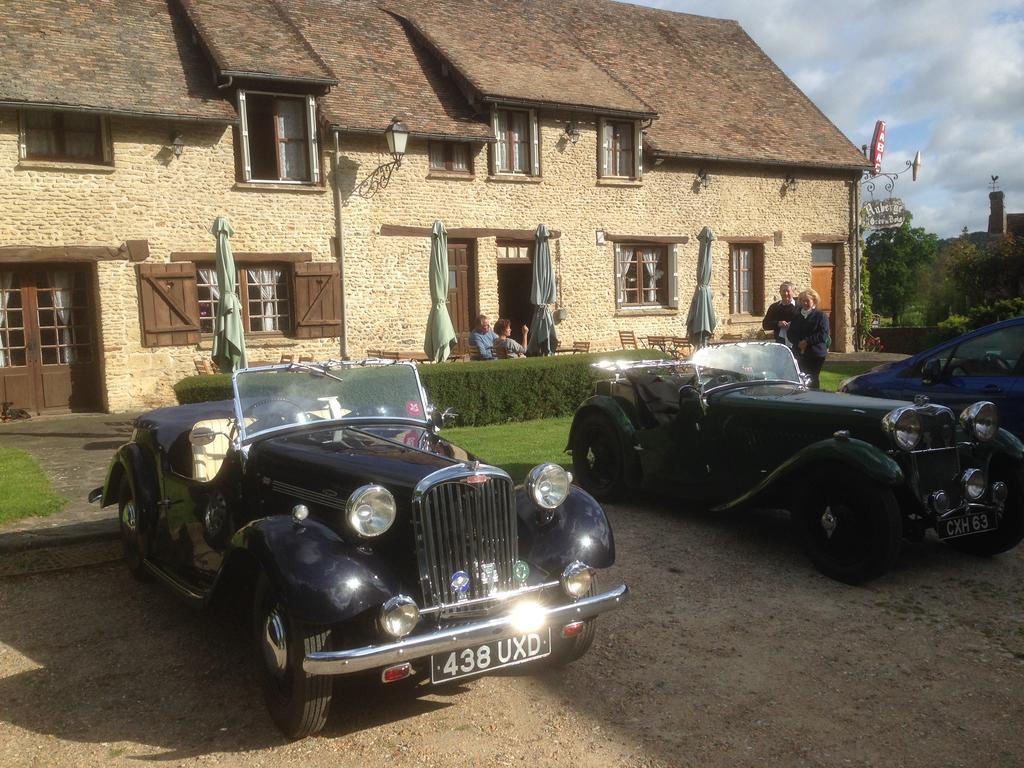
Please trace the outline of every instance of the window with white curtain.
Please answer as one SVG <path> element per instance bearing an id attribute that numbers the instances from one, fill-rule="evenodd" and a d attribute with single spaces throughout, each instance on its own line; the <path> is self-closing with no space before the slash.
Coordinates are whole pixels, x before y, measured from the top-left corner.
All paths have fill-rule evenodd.
<path id="1" fill-rule="evenodd" d="M 311 96 L 292 96 L 240 90 L 238 96 L 242 177 L 244 181 L 265 182 L 308 183 L 319 182 L 320 176 L 317 142 L 315 99 Z"/>
<path id="2" fill-rule="evenodd" d="M 668 247 L 664 245 L 646 244 L 617 244 L 616 249 L 617 286 L 618 305 L 623 306 L 669 306 L 671 272 L 668 264 L 669 260 Z"/>
<path id="3" fill-rule="evenodd" d="M 492 148 L 493 171 L 498 174 L 540 175 L 539 144 L 539 126 L 535 112 L 526 111 L 499 109 L 494 112 L 494 130 L 496 141 Z"/>
<path id="4" fill-rule="evenodd" d="M 243 325 L 247 333 L 279 333 L 290 332 L 292 328 L 291 292 L 289 286 L 291 274 L 289 269 L 282 265 L 238 264 L 236 292 L 242 303 Z M 197 290 L 200 315 L 200 333 L 212 334 L 219 301 L 219 291 L 213 265 L 197 267 Z"/>
<path id="5" fill-rule="evenodd" d="M 20 114 L 20 159 L 99 164 L 109 164 L 112 160 L 112 150 L 106 118 L 97 114 L 36 110 L 26 110 Z"/>

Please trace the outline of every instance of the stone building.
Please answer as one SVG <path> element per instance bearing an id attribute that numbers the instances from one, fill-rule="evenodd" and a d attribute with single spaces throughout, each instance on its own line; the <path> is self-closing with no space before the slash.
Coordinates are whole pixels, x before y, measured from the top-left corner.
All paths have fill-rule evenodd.
<path id="1" fill-rule="evenodd" d="M 439 218 L 448 228 L 452 318 L 464 338 L 477 312 L 526 321 L 533 233 L 540 222 L 552 229 L 563 341 L 590 340 L 593 350 L 618 348 L 618 330 L 681 336 L 694 287 L 699 231 L 709 225 L 715 233 L 713 286 L 721 333 L 752 335 L 782 279 L 818 287 L 832 316 L 835 350 L 852 347 L 853 249 L 863 156 L 734 23 L 599 0 L 506 0 L 134 0 L 6 0 L 0 14 L 0 398 L 33 410 L 138 408 L 171 400 L 170 386 L 208 355 L 216 290 L 210 279 L 215 216 L 229 217 L 240 274 L 250 359 L 276 361 L 282 354 L 357 357 L 374 348 L 419 349 L 430 305 L 427 273 L 430 225 Z M 383 129 L 397 116 L 412 134 L 400 165 L 388 155 Z"/>

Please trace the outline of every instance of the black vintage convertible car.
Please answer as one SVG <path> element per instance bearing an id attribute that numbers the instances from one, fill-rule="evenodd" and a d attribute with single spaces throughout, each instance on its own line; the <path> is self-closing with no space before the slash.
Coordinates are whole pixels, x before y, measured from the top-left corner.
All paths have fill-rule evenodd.
<path id="1" fill-rule="evenodd" d="M 1015 547 L 1024 537 L 1024 444 L 998 425 L 996 407 L 984 401 L 968 405 L 957 418 L 948 407 L 808 390 L 788 347 L 772 343 L 743 343 L 704 348 L 686 362 L 655 361 L 608 364 L 606 377 L 576 412 L 568 441 L 577 481 L 599 499 L 610 501 L 637 487 L 678 497 L 690 504 L 721 510 L 750 504 L 789 509 L 804 549 L 821 572 L 852 584 L 879 576 L 895 563 L 903 538 L 921 539 L 929 527 L 952 546 L 978 555 L 992 555 Z"/>
<path id="2" fill-rule="evenodd" d="M 156 577 L 199 607 L 228 589 L 249 593 L 266 702 L 275 724 L 294 739 L 319 731 L 326 721 L 334 676 L 375 669 L 385 684 L 417 675 L 438 684 L 546 657 L 565 663 L 586 654 L 595 634 L 594 616 L 618 605 L 629 594 L 625 584 L 599 593 L 594 571 L 614 563 L 614 538 L 601 506 L 557 464 L 537 465 L 518 488 L 503 470 L 485 464 L 437 434 L 446 416 L 428 406 L 415 365 L 367 360 L 359 363 L 290 364 L 238 371 L 233 378 L 234 400 L 160 409 L 138 417 L 132 440 L 117 451 L 104 485 L 90 496 L 104 505 L 117 503 L 128 568 L 139 578 Z"/>

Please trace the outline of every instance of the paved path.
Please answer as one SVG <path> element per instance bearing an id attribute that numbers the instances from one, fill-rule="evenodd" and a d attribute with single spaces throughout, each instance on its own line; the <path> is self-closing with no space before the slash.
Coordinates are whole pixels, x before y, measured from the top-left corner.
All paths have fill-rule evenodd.
<path id="1" fill-rule="evenodd" d="M 68 505 L 62 512 L 47 516 L 25 518 L 0 526 L 0 554 L 61 544 L 83 543 L 117 537 L 116 511 L 114 507 L 101 508 L 86 501 L 89 491 L 103 484 L 107 468 L 115 450 L 130 438 L 134 414 L 68 414 L 55 416 L 40 416 L 28 420 L 0 423 L 0 446 L 20 449 L 31 453 L 50 478 L 57 492 L 69 499 Z"/>

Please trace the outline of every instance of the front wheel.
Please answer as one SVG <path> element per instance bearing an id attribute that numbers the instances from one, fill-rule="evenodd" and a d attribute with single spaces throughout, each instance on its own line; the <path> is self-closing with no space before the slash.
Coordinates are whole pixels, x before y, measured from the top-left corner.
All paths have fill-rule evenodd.
<path id="1" fill-rule="evenodd" d="M 327 676 L 307 674 L 302 667 L 306 653 L 325 650 L 330 638 L 330 630 L 306 624 L 292 617 L 278 597 L 265 574 L 260 573 L 255 596 L 255 627 L 264 698 L 271 717 L 279 729 L 289 738 L 300 739 L 319 732 L 325 724 L 332 696 L 332 679 Z"/>
<path id="2" fill-rule="evenodd" d="M 594 412 L 583 417 L 574 429 L 571 445 L 574 474 L 580 486 L 600 501 L 614 501 L 622 497 L 625 490 L 625 462 L 616 427 L 605 417 Z"/>
<path id="3" fill-rule="evenodd" d="M 1024 539 L 1024 469 L 1006 462 L 992 465 L 991 481 L 1001 481 L 1006 484 L 1008 493 L 998 528 L 992 531 L 960 538 L 951 539 L 947 543 L 958 550 L 981 556 L 990 556 L 1010 550 Z"/>
<path id="4" fill-rule="evenodd" d="M 798 538 L 812 562 L 824 575 L 849 584 L 858 584 L 880 576 L 894 565 L 898 556 L 902 539 L 902 518 L 894 493 L 890 488 L 869 479 L 845 466 L 832 465 L 805 470 L 807 486 L 793 512 L 793 520 Z"/>

